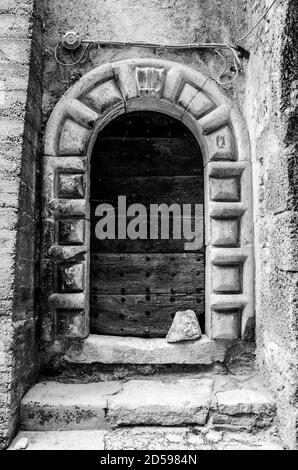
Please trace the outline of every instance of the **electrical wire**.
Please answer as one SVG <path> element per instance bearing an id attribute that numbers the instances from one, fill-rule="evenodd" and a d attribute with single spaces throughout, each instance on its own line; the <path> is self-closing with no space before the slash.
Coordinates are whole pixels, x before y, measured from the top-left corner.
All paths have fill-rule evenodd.
<path id="1" fill-rule="evenodd" d="M 71 55 L 73 62 L 63 62 L 59 59 L 58 54 L 59 49 L 62 44 L 60 41 L 54 49 L 54 56 L 58 65 L 65 67 L 71 67 L 80 63 L 84 63 L 87 61 L 89 56 L 91 45 L 114 47 L 119 47 L 123 48 L 132 47 L 140 47 L 153 48 L 157 50 L 168 50 L 166 49 L 175 50 L 210 50 L 218 54 L 225 62 L 225 66 L 224 68 L 215 80 L 220 85 L 227 85 L 235 80 L 238 76 L 241 64 L 236 48 L 232 45 L 225 43 L 204 43 L 182 44 L 161 44 L 142 42 L 131 42 L 109 41 L 82 40 L 82 44 L 85 44 L 84 50 L 76 60 L 72 50 Z M 217 49 L 226 49 L 232 53 L 235 71 L 235 76 L 230 81 L 222 82 L 220 79 L 225 72 L 227 67 L 227 60 Z M 82 61 L 86 53 L 86 59 L 82 62 Z"/>
<path id="2" fill-rule="evenodd" d="M 57 69 L 58 77 L 59 81 L 63 84 L 68 85 L 71 83 L 71 80 L 64 80 L 61 75 L 59 68 L 59 64 L 58 67 L 58 71 Z"/>
<path id="3" fill-rule="evenodd" d="M 225 82 L 221 81 L 221 77 L 223 76 L 226 71 L 228 65 L 227 58 L 216 49 L 215 50 L 215 51 L 225 62 L 223 70 L 220 73 L 215 80 L 220 85 L 226 85 L 230 84 L 234 82 L 238 76 L 241 69 L 241 62 L 235 50 L 232 47 L 230 48 L 233 54 L 233 60 L 235 72 L 235 74 L 232 79 L 229 80 Z"/>
<path id="4" fill-rule="evenodd" d="M 268 13 L 276 2 L 278 0 L 273 0 L 273 1 L 262 16 L 258 21 L 246 34 L 241 37 L 237 39 L 236 38 L 235 44 L 236 44 L 241 41 L 247 38 L 257 27 L 261 22 L 266 17 Z"/>
<path id="5" fill-rule="evenodd" d="M 83 64 L 84 64 L 88 61 L 90 53 L 90 50 L 92 43 L 88 43 L 81 57 L 80 63 Z M 71 56 L 74 61 L 76 61 L 74 51 L 71 51 Z M 86 54 L 85 60 L 83 61 L 84 54 Z"/>
<path id="6" fill-rule="evenodd" d="M 59 42 L 55 47 L 54 52 L 54 56 L 57 63 L 62 66 L 67 67 L 71 67 L 81 63 L 82 60 L 84 56 L 87 51 L 89 52 L 89 49 L 91 45 L 91 41 L 87 46 L 86 45 L 82 53 L 78 59 L 70 63 L 66 63 L 61 61 L 60 60 L 58 57 L 58 52 L 59 46 L 63 43 Z"/>
<path id="7" fill-rule="evenodd" d="M 59 47 L 64 44 L 61 41 L 54 47 L 54 56 L 58 66 L 68 67 L 72 67 L 80 63 L 86 63 L 89 57 L 91 45 L 94 45 L 106 47 L 120 47 L 124 49 L 128 47 L 136 47 L 149 48 L 159 50 L 211 50 L 217 54 L 224 62 L 224 67 L 220 73 L 215 79 L 219 85 L 227 85 L 233 83 L 238 76 L 241 69 L 241 62 L 238 55 L 240 48 L 237 44 L 247 38 L 257 27 L 266 16 L 276 2 L 278 0 L 273 0 L 273 1 L 258 21 L 247 33 L 236 40 L 234 44 L 222 43 L 201 43 L 179 44 L 161 44 L 145 42 L 124 41 L 90 40 L 82 40 L 80 44 L 85 44 L 84 50 L 76 60 L 73 51 L 71 51 L 71 56 L 74 62 L 67 63 L 60 60 L 58 56 Z M 227 59 L 218 49 L 227 49 L 232 53 L 235 72 L 233 78 L 225 82 L 220 79 L 226 72 L 228 64 Z M 58 69 L 58 75 L 61 82 L 68 83 L 61 79 L 60 74 Z M 85 55 L 86 54 L 84 62 L 82 62 Z"/>
<path id="8" fill-rule="evenodd" d="M 228 49 L 234 46 L 224 43 L 199 43 L 177 44 L 165 44 L 145 42 L 129 41 L 125 42 L 119 41 L 95 40 L 81 40 L 82 44 L 85 43 L 90 43 L 95 44 L 99 46 L 118 47 L 124 47 L 122 48 L 131 47 L 138 47 L 158 49 L 178 50 L 195 49 L 205 49 L 224 48 Z"/>

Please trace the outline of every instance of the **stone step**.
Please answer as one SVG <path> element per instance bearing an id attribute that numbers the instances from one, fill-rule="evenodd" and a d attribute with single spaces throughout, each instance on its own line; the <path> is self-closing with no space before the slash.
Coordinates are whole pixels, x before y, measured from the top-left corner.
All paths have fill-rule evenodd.
<path id="1" fill-rule="evenodd" d="M 130 380 L 126 382 L 102 382 L 83 384 L 68 384 L 53 382 L 46 382 L 37 384 L 31 388 L 22 400 L 20 418 L 22 430 L 33 431 L 49 431 L 105 429 L 126 426 L 181 426 L 186 425 L 209 426 L 216 430 L 228 430 L 233 431 L 266 429 L 273 425 L 275 416 L 275 402 L 273 397 L 267 390 L 261 379 L 257 377 L 206 374 L 201 378 L 173 378 L 167 376 L 154 380 Z"/>
<path id="2" fill-rule="evenodd" d="M 34 385 L 27 393 L 24 397 L 21 403 L 20 416 L 20 429 L 31 431 L 45 430 L 50 431 L 96 429 L 103 429 L 107 428 L 106 410 L 109 396 L 122 390 L 122 385 L 118 382 L 105 382 L 82 384 L 67 384 L 55 382 L 45 382 Z"/>
<path id="3" fill-rule="evenodd" d="M 104 431 L 100 430 L 82 430 L 80 431 L 20 431 L 11 444 L 8 450 L 104 450 Z"/>
<path id="4" fill-rule="evenodd" d="M 259 433 L 243 432 L 214 431 L 205 427 L 161 427 L 163 426 L 137 427 L 100 431 L 96 430 L 70 431 L 20 431 L 10 446 L 8 450 L 283 450 L 283 445 L 270 429 Z"/>
<path id="5" fill-rule="evenodd" d="M 283 450 L 282 442 L 274 434 L 270 429 L 256 433 L 252 433 L 247 431 L 241 432 L 216 431 L 207 427 L 154 427 L 156 426 L 144 427 L 120 428 L 104 432 L 104 449 L 107 450 L 247 450 Z"/>

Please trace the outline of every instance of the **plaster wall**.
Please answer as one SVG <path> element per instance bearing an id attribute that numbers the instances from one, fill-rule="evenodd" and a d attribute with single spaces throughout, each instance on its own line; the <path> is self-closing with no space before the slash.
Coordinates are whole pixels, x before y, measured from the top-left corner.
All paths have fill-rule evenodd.
<path id="1" fill-rule="evenodd" d="M 44 58 L 44 75 L 43 118 L 45 123 L 56 102 L 70 86 L 74 82 L 88 71 L 102 64 L 129 58 L 148 57 L 168 59 L 198 68 L 204 74 L 217 77 L 224 65 L 221 60 L 215 53 L 205 52 L 155 50 L 135 47 L 116 48 L 110 47 L 92 47 L 87 61 L 66 69 L 60 68 L 61 80 L 70 82 L 65 84 L 58 80 L 56 62 L 53 55 L 53 49 L 64 33 L 69 30 L 77 30 L 85 39 L 95 39 L 121 41 L 141 41 L 159 43 L 229 42 L 231 42 L 245 31 L 246 19 L 246 1 L 196 0 L 154 0 L 150 2 L 133 0 L 90 0 L 68 1 L 53 0 L 47 3 L 45 11 Z M 241 101 L 244 80 L 240 77 L 227 92 L 237 101 Z M 72 59 L 68 53 L 64 54 L 62 49 L 61 59 L 71 63 Z"/>

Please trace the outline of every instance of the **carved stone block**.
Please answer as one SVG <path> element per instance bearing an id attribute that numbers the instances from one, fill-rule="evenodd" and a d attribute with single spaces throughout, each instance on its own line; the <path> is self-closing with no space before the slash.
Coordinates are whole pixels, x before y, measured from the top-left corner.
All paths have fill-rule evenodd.
<path id="1" fill-rule="evenodd" d="M 85 240 L 85 221 L 82 219 L 62 219 L 57 221 L 57 239 L 59 244 L 66 245 L 76 244 L 77 245 L 83 244 Z"/>
<path id="2" fill-rule="evenodd" d="M 213 201 L 240 202 L 240 182 L 239 178 L 235 177 L 231 178 L 216 178 L 210 177 L 209 181 L 210 185 L 210 199 Z"/>
<path id="3" fill-rule="evenodd" d="M 136 74 L 138 93 L 139 96 L 147 95 L 151 95 L 160 97 L 163 87 L 166 73 L 164 68 L 144 67 L 136 67 Z"/>
<path id="4" fill-rule="evenodd" d="M 228 311 L 212 311 L 212 339 L 222 339 L 233 340 L 241 337 L 241 314 L 240 310 L 235 310 Z"/>
<path id="5" fill-rule="evenodd" d="M 239 240 L 239 218 L 225 219 L 216 219 L 211 218 L 210 226 L 211 228 L 211 244 L 215 246 L 234 246 L 234 247 L 238 246 Z"/>
<path id="6" fill-rule="evenodd" d="M 61 133 L 59 145 L 59 154 L 64 155 L 83 155 L 86 153 L 87 145 L 91 132 L 91 131 L 70 119 L 67 119 L 65 122 Z"/>
<path id="7" fill-rule="evenodd" d="M 79 100 L 75 99 L 69 99 L 67 105 L 67 114 L 76 122 L 87 128 L 93 128 L 98 120 L 100 115 L 96 112 L 88 106 L 87 106 Z"/>
<path id="8" fill-rule="evenodd" d="M 97 111 L 101 113 L 110 108 L 122 104 L 122 98 L 119 90 L 114 80 L 109 80 L 97 86 L 87 93 L 84 98 L 85 103 L 90 106 Z"/>
<path id="9" fill-rule="evenodd" d="M 64 293 L 77 292 L 82 292 L 84 288 L 84 263 L 59 263 L 57 266 L 57 284 L 58 292 Z"/>
<path id="10" fill-rule="evenodd" d="M 212 160 L 235 161 L 237 158 L 234 146 L 234 141 L 230 127 L 227 125 L 207 135 L 206 138 L 208 144 L 209 152 L 209 159 Z"/>
<path id="11" fill-rule="evenodd" d="M 56 314 L 57 318 L 56 317 L 57 325 L 57 336 L 67 338 L 85 338 L 87 331 L 85 314 L 84 310 L 79 309 L 77 310 L 68 310 L 58 309 Z"/>
<path id="12" fill-rule="evenodd" d="M 241 274 L 241 265 L 212 265 L 211 273 L 212 281 L 212 288 L 213 292 L 220 293 L 241 293 L 242 289 Z"/>
<path id="13" fill-rule="evenodd" d="M 83 198 L 85 194 L 84 185 L 84 174 L 58 173 L 57 190 L 57 196 L 60 198 L 68 198 L 72 199 Z"/>
<path id="14" fill-rule="evenodd" d="M 183 88 L 179 98 L 178 103 L 186 109 L 197 119 L 198 119 L 210 111 L 214 106 L 213 102 L 203 93 L 186 82 Z"/>

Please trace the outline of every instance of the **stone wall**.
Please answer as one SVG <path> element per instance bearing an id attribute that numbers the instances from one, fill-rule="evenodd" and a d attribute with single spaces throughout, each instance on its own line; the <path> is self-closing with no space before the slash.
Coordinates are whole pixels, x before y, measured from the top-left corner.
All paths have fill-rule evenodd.
<path id="1" fill-rule="evenodd" d="M 20 399 L 31 383 L 37 368 L 36 344 L 35 282 L 35 260 L 36 196 L 38 168 L 37 154 L 41 113 L 41 62 L 42 58 L 41 35 L 42 2 L 38 1 L 35 8 L 33 0 L 2 0 L 0 7 L 0 185 L 0 365 L 0 448 L 6 446 L 15 429 L 18 416 L 18 407 Z"/>
<path id="2" fill-rule="evenodd" d="M 297 283 L 298 279 L 297 208 L 297 185 L 295 189 L 295 158 L 297 172 L 297 125 L 295 131 L 294 126 L 297 121 L 297 94 L 294 81 L 297 76 L 297 18 L 298 5 L 296 1 L 277 2 L 269 13 L 267 21 L 262 22 L 258 29 L 258 33 L 250 35 L 243 44 L 251 53 L 247 71 L 245 114 L 251 137 L 254 187 L 256 283 L 257 358 L 260 368 L 265 372 L 279 399 L 279 412 L 282 436 L 290 447 L 294 447 L 297 439 L 297 369 L 298 362 L 297 345 Z M 266 6 L 261 7 L 259 1 L 250 1 L 252 25 L 263 12 Z M 264 2 L 269 6 L 271 1 Z"/>

